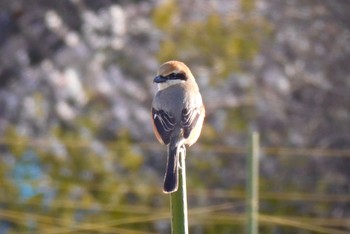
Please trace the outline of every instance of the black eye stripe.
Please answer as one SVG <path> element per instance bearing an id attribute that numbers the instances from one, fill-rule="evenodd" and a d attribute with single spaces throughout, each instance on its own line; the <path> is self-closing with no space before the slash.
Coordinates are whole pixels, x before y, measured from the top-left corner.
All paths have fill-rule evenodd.
<path id="1" fill-rule="evenodd" d="M 185 74 L 181 73 L 172 73 L 167 76 L 165 77 L 169 80 L 187 80 L 187 78 Z"/>

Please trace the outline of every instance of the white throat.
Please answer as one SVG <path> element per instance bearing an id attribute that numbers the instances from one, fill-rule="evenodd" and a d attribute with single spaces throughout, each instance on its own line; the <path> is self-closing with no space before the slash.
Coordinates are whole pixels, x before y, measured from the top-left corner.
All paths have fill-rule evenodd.
<path id="1" fill-rule="evenodd" d="M 173 85 L 180 84 L 186 82 L 183 80 L 169 80 L 167 81 L 162 83 L 158 83 L 157 85 L 158 89 L 158 91 L 163 90 Z"/>

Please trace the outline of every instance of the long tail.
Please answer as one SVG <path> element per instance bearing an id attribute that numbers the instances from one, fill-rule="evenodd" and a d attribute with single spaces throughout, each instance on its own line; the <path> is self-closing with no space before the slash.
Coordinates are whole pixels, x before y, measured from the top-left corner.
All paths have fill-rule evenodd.
<path id="1" fill-rule="evenodd" d="M 167 166 L 164 181 L 163 193 L 171 193 L 177 191 L 178 187 L 178 172 L 179 154 L 179 150 L 178 144 L 172 144 L 172 141 L 168 146 L 168 151 Z"/>

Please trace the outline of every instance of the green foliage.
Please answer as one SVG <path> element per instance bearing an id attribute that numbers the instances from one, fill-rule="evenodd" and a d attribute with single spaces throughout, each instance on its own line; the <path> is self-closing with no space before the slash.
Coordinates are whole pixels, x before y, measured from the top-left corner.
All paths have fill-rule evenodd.
<path id="1" fill-rule="evenodd" d="M 144 205 L 152 200 L 147 196 L 140 197 L 128 189 L 141 180 L 139 179 L 146 176 L 138 171 L 143 163 L 143 158 L 132 146 L 128 131 L 124 130 L 119 132 L 114 142 L 100 142 L 100 147 L 104 149 L 102 155 L 95 149 L 94 141 L 86 135 L 80 133 L 79 129 L 87 129 L 94 134 L 100 129 L 97 122 L 86 115 L 77 121 L 78 125 L 74 128 L 52 128 L 52 133 L 61 147 L 61 152 L 53 152 L 50 148 L 50 142 L 43 139 L 35 143 L 19 135 L 13 127 L 8 128 L 4 139 L 9 139 L 8 145 L 8 153 L 15 156 L 15 163 L 9 164 L 4 162 L 0 163 L 0 180 L 1 184 L 0 197 L 0 207 L 12 210 L 22 215 L 31 211 L 34 205 L 35 213 L 58 219 L 61 227 L 74 226 L 82 220 L 86 222 L 102 222 L 107 219 L 116 220 L 129 216 L 123 212 L 105 213 L 104 208 L 113 211 L 113 206 L 117 212 L 121 205 L 130 204 L 134 205 L 142 200 Z M 38 180 L 26 180 L 25 182 L 34 188 L 37 194 L 20 202 L 21 190 L 11 178 L 15 169 L 27 150 L 32 150 L 38 163 L 45 174 Z M 13 223 L 11 230 L 22 231 L 37 230 L 41 228 L 41 222 L 39 218 L 33 218 L 33 225 Z M 140 226 L 145 230 L 149 229 L 149 224 Z M 1 161 L 5 157 L 0 157 Z M 4 201 L 9 201 L 5 205 Z"/>
<path id="2" fill-rule="evenodd" d="M 116 163 L 119 163 L 125 170 L 133 172 L 134 171 L 138 171 L 143 163 L 143 159 L 140 155 L 133 151 L 130 143 L 131 141 L 128 133 L 126 129 L 119 134 L 119 138 L 117 142 L 115 144 L 112 149 L 114 150 L 115 154 L 115 158 L 118 159 Z"/>
<path id="3" fill-rule="evenodd" d="M 255 0 L 241 0 L 240 2 L 241 6 L 241 10 L 242 8 L 243 12 L 247 12 L 248 13 L 252 11 L 253 8 L 254 10 L 255 6 Z"/>
<path id="4" fill-rule="evenodd" d="M 248 124 L 249 122 L 247 120 L 251 119 L 251 112 L 252 112 L 251 108 L 245 107 L 241 107 L 243 108 L 232 109 L 228 111 L 228 117 L 227 115 L 228 121 L 226 121 L 227 128 L 226 128 L 228 131 L 247 132 L 248 128 Z"/>
<path id="5" fill-rule="evenodd" d="M 8 150 L 13 153 L 14 156 L 18 156 L 23 154 L 23 153 L 26 149 L 28 141 L 27 137 L 19 135 L 15 126 L 9 126 L 5 131 L 4 135 L 4 139 L 8 139 L 8 142 L 4 142 L 7 143 L 11 143 L 9 144 L 8 145 Z M 16 144 L 11 144 L 12 142 Z"/>
<path id="6" fill-rule="evenodd" d="M 163 30 L 166 30 L 167 32 L 167 28 L 171 25 L 173 20 L 174 20 L 175 14 L 179 9 L 178 8 L 175 1 L 166 1 L 164 4 L 159 7 L 157 7 L 154 11 L 153 16 L 153 20 L 157 27 L 158 27 Z"/>
<path id="7" fill-rule="evenodd" d="M 231 16 L 224 16 L 214 11 L 207 15 L 204 20 L 198 20 L 188 19 L 182 9 L 176 6 L 176 1 L 166 1 L 164 4 L 159 6 L 153 13 L 153 21 L 164 34 L 157 57 L 159 61 L 164 61 L 174 59 L 182 60 L 191 64 L 203 65 L 211 70 L 214 84 L 217 79 L 226 79 L 232 72 L 241 70 L 244 64 L 252 59 L 259 49 L 259 44 L 261 39 L 267 30 L 267 26 L 261 20 L 258 24 L 257 20 L 247 16 L 241 19 Z M 253 10 L 254 1 L 248 0 L 242 1 L 242 6 L 246 12 Z"/>

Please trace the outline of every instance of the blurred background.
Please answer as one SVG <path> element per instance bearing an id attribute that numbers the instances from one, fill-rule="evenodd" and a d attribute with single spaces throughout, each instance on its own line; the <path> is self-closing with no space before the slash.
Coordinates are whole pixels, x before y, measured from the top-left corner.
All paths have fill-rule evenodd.
<path id="1" fill-rule="evenodd" d="M 166 160 L 166 149 L 155 140 L 150 123 L 150 108 L 155 89 L 152 81 L 160 64 L 171 59 L 184 61 L 191 69 L 197 80 L 207 109 L 205 125 L 200 140 L 188 150 L 187 165 L 190 233 L 244 233 L 246 166 L 246 155 L 250 131 L 257 130 L 261 137 L 260 180 L 260 233 L 290 234 L 329 233 L 350 233 L 350 3 L 342 0 L 226 0 L 215 1 L 183 0 L 176 1 L 144 0 L 64 0 L 56 1 L 34 0 L 0 0 L 0 234 L 19 233 L 129 233 L 137 234 L 170 233 L 169 210 L 169 197 L 161 192 Z"/>

